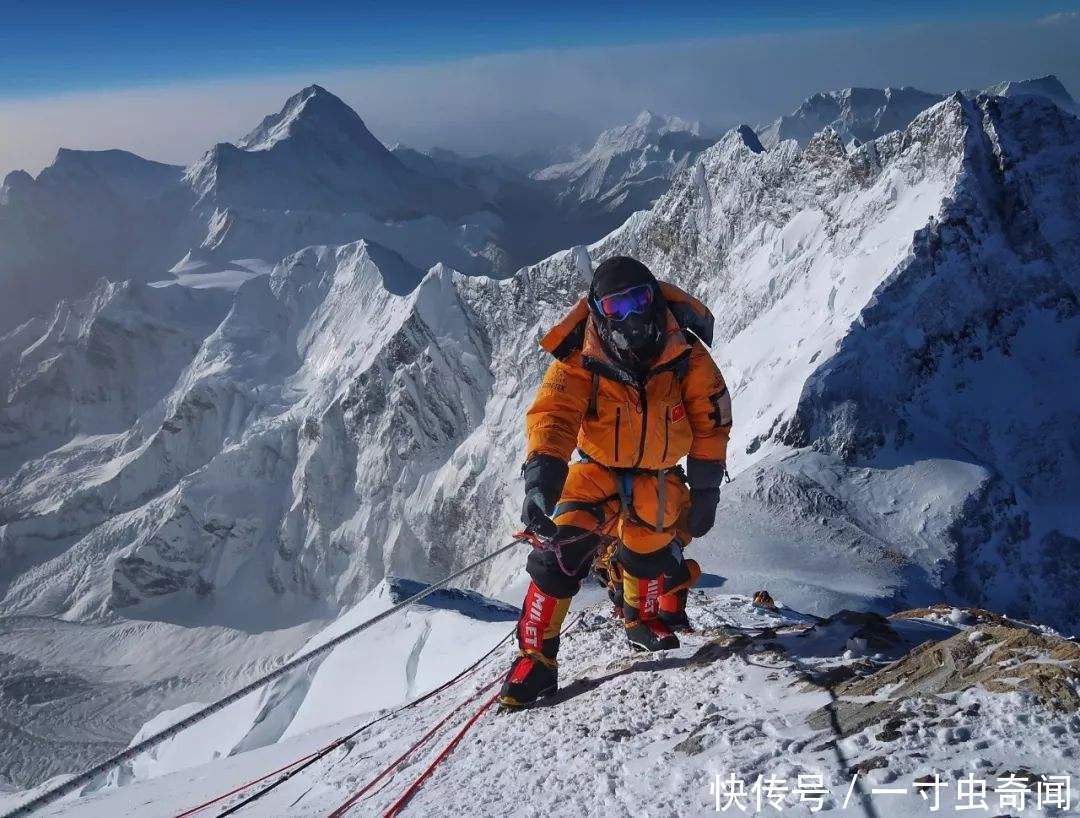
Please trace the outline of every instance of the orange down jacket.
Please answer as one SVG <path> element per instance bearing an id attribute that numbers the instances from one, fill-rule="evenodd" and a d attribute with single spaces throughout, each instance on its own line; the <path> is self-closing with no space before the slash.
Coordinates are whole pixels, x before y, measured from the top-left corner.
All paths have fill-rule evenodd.
<path id="1" fill-rule="evenodd" d="M 730 397 L 721 373 L 703 343 L 682 328 L 707 327 L 707 340 L 711 340 L 712 315 L 701 302 L 669 283 L 660 284 L 668 304 L 668 336 L 666 346 L 641 385 L 604 353 L 585 298 L 581 299 L 567 316 L 541 339 L 540 345 L 557 358 L 549 367 L 526 418 L 528 458 L 543 453 L 568 462 L 575 447 L 596 463 L 609 467 L 654 470 L 670 468 L 686 457 L 717 463 L 725 462 L 732 419 Z"/>

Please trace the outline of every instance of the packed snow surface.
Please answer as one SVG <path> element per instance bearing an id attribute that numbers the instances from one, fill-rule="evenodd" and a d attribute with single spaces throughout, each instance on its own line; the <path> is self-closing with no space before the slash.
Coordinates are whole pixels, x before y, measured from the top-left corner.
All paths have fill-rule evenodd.
<path id="1" fill-rule="evenodd" d="M 990 781 L 986 799 L 995 807 L 997 778 L 1012 775 L 1062 776 L 1074 770 L 1080 743 L 1080 714 L 1057 712 L 1028 693 L 978 689 L 901 695 L 871 685 L 875 678 L 922 643 L 943 641 L 967 627 L 965 641 L 981 644 L 990 637 L 974 617 L 961 626 L 931 616 L 888 620 L 850 613 L 822 621 L 783 606 L 774 612 L 752 607 L 747 596 L 694 592 L 689 611 L 700 632 L 684 636 L 682 648 L 653 655 L 633 654 L 604 605 L 572 612 L 560 657 L 561 691 L 532 709 L 506 716 L 487 711 L 408 804 L 404 814 L 459 816 L 538 815 L 717 814 L 719 803 L 733 814 L 770 811 L 781 806 L 788 815 L 814 815 L 815 797 L 827 810 L 858 809 L 863 799 L 882 816 L 925 816 L 929 807 L 915 783 L 938 776 L 942 812 L 964 803 L 958 781 Z M 252 709 L 242 704 L 150 758 L 138 758 L 128 778 L 41 812 L 52 816 L 170 816 L 315 751 L 440 682 L 499 642 L 512 623 L 474 619 L 470 614 L 419 610 L 411 621 L 384 623 L 346 650 L 354 657 L 418 652 L 422 676 L 385 699 L 382 663 L 329 668 L 334 656 L 317 669 L 304 701 L 320 718 L 296 715 L 279 742 L 228 752 L 251 722 Z M 512 648 L 507 645 L 455 686 L 366 730 L 246 809 L 257 815 L 325 815 L 350 797 L 447 714 L 450 720 L 350 810 L 352 815 L 382 814 L 490 695 L 487 685 L 504 673 Z M 876 691 L 870 696 L 843 696 L 847 678 Z M 439 618 L 450 617 L 457 642 L 453 652 Z M 236 803 L 251 790 L 224 799 L 207 814 Z M 1033 782 L 1029 807 L 1012 814 L 1037 814 Z M 849 713 L 872 713 L 869 723 L 852 722 Z M 296 712 L 288 698 L 278 695 L 276 707 Z M 738 787 L 741 781 L 746 791 L 733 802 L 724 796 Z M 274 718 L 273 710 L 253 727 L 254 732 Z M 426 644 L 417 648 L 417 639 L 429 627 Z M 318 687 L 324 673 L 337 683 Z M 1055 811 L 1054 815 L 1077 815 L 1075 808 Z M 367 614 L 383 601 L 376 593 Z M 1040 662 L 1034 654 L 1018 664 Z"/>

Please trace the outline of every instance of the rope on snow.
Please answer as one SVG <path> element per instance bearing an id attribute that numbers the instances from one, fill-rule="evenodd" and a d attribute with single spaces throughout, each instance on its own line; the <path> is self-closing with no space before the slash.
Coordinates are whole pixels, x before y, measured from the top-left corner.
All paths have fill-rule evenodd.
<path id="1" fill-rule="evenodd" d="M 400 611 L 418 602 L 462 576 L 525 541 L 522 535 L 512 541 L 397 604 L 343 633 L 322 645 L 307 652 L 183 719 L 6 813 L 1 818 L 22 818 L 80 789 L 101 775 L 142 753 L 151 749 L 273 681 L 306 664 L 317 657 L 325 655 L 344 642 Z"/>

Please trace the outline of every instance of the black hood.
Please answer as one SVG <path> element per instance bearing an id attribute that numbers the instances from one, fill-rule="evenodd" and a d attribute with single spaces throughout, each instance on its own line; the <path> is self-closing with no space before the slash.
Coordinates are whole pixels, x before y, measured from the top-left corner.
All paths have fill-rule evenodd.
<path id="1" fill-rule="evenodd" d="M 666 303 L 658 281 L 645 264 L 630 257 L 616 256 L 606 260 L 595 269 L 589 295 L 589 306 L 606 353 L 615 361 L 636 374 L 644 374 L 663 350 L 666 339 Z M 599 309 L 598 298 L 639 285 L 649 285 L 653 290 L 653 299 L 649 309 L 645 312 L 628 316 L 625 320 L 617 321 L 607 318 Z"/>

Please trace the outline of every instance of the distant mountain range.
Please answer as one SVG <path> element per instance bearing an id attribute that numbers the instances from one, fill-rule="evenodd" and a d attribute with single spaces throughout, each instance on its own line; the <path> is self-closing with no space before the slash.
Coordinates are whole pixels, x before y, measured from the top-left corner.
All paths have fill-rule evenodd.
<path id="1" fill-rule="evenodd" d="M 837 92 L 808 100 L 805 114 L 831 118 L 809 139 L 783 138 L 772 147 L 745 125 L 708 146 L 687 123 L 650 115 L 606 134 L 578 159 L 529 175 L 509 161 L 384 148 L 342 102 L 316 85 L 303 90 L 236 145 L 215 146 L 186 170 L 122 153 L 63 151 L 41 175 L 9 174 L 0 196 L 3 309 L 22 323 L 0 336 L 0 666 L 16 680 L 50 679 L 45 700 L 0 697 L 0 770 L 21 785 L 69 770 L 125 743 L 150 714 L 233 688 L 353 607 L 392 575 L 428 582 L 470 562 L 517 529 L 524 413 L 547 362 L 535 339 L 582 295 L 596 260 L 627 252 L 704 300 L 716 314 L 716 354 L 732 391 L 735 416 L 730 465 L 715 532 L 691 545 L 734 594 L 766 587 L 796 609 L 827 615 L 843 607 L 885 611 L 939 601 L 981 605 L 1080 633 L 1080 543 L 1074 488 L 1080 483 L 1079 392 L 1080 121 L 1040 83 L 1003 85 L 1006 95 L 946 96 L 882 135 L 870 135 L 906 118 L 923 92 Z M 658 197 L 605 233 L 505 275 L 511 258 L 558 241 L 572 214 L 595 214 L 594 228 Z M 497 595 L 520 577 L 521 552 L 470 577 L 474 589 Z M 12 301 L 21 288 L 39 301 Z"/>

